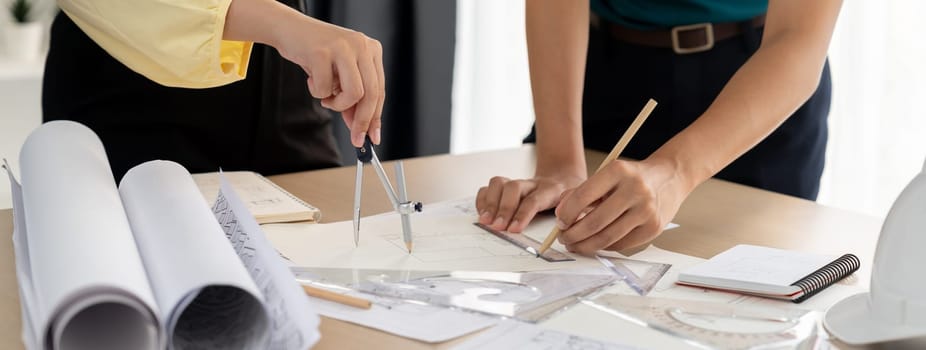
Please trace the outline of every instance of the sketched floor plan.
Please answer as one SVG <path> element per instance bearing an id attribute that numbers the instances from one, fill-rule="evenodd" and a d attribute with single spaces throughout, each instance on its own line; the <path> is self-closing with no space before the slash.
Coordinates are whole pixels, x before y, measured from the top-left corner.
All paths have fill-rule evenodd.
<path id="1" fill-rule="evenodd" d="M 430 234 L 415 233 L 414 248 L 411 256 L 425 262 L 432 262 L 504 256 L 530 258 L 534 258 L 534 256 L 514 246 L 507 242 L 482 231 L 478 227 L 473 227 L 472 233 L 459 232 L 447 234 L 434 233 Z M 400 234 L 387 234 L 379 237 L 389 242 L 398 249 L 405 251 L 406 247 Z"/>
<path id="2" fill-rule="evenodd" d="M 424 212 L 411 215 L 413 246 L 411 255 L 404 244 L 400 219 L 395 213 L 362 218 L 360 225 L 359 243 L 355 245 L 353 237 L 353 222 L 349 221 L 318 224 L 295 223 L 291 224 L 271 224 L 262 226 L 274 246 L 296 266 L 371 268 L 431 270 L 528 271 L 552 269 L 554 265 L 527 252 L 523 249 L 474 225 L 477 219 L 468 203 L 459 201 L 434 205 L 426 204 Z M 543 217 L 535 220 L 523 234 L 541 242 L 553 226 L 553 217 Z M 596 260 L 577 257 L 577 261 L 555 262 L 557 268 L 567 268 L 583 266 L 601 266 Z"/>

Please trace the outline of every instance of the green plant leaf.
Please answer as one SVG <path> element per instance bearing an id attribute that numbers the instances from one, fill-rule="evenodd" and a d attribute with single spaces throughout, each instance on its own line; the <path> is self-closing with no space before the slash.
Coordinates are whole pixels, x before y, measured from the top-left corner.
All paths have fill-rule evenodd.
<path id="1" fill-rule="evenodd" d="M 15 22 L 20 23 L 26 23 L 30 21 L 31 14 L 32 10 L 32 3 L 28 0 L 14 0 L 10 7 L 11 14 Z"/>

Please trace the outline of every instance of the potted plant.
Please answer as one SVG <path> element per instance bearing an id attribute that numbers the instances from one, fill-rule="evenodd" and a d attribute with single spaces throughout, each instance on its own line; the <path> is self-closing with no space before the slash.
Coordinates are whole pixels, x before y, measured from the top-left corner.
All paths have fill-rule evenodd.
<path id="1" fill-rule="evenodd" d="M 14 22 L 4 30 L 5 34 L 6 52 L 7 56 L 11 57 L 18 60 L 31 61 L 37 60 L 41 51 L 43 32 L 43 24 L 35 19 L 35 0 L 12 0 L 9 6 L 9 11 Z"/>

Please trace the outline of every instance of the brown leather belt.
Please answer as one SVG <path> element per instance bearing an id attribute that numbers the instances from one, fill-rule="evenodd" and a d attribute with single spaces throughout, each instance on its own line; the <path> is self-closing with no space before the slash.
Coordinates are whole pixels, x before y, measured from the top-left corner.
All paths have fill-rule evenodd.
<path id="1" fill-rule="evenodd" d="M 750 20 L 741 22 L 705 23 L 677 26 L 667 30 L 641 30 L 625 27 L 611 22 L 599 21 L 609 31 L 614 38 L 627 43 L 645 46 L 664 48 L 672 48 L 676 54 L 688 54 L 706 51 L 710 50 L 716 42 L 742 34 L 745 28 L 755 28 L 763 26 L 765 22 L 764 14 Z"/>

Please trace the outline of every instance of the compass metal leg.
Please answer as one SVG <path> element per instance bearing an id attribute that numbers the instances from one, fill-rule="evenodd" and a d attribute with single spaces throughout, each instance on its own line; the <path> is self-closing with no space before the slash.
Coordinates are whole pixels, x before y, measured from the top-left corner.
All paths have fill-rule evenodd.
<path id="1" fill-rule="evenodd" d="M 407 196 L 406 183 L 404 173 L 404 167 L 403 162 L 400 161 L 395 163 L 395 173 L 397 185 L 398 187 L 397 192 L 398 201 L 404 204 L 408 202 Z M 403 239 L 410 254 L 412 250 L 412 232 L 409 214 L 405 212 L 400 214 L 403 233 Z"/>
<path id="2" fill-rule="evenodd" d="M 354 237 L 355 247 L 359 245 L 360 217 L 361 198 L 362 192 L 363 167 L 363 163 L 358 159 L 357 165 L 355 185 L 354 204 L 353 219 Z"/>

